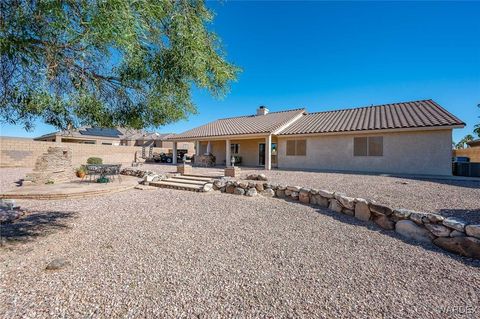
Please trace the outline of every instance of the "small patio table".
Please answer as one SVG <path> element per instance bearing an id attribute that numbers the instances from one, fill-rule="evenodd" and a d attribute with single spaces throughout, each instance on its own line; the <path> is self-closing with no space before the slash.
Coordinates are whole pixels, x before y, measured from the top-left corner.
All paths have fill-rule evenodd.
<path id="1" fill-rule="evenodd" d="M 87 171 L 87 175 L 91 176 L 90 177 L 90 182 L 94 176 L 99 176 L 99 178 L 106 178 L 111 179 L 108 177 L 111 177 L 113 182 L 114 177 L 118 175 L 119 182 L 121 181 L 120 174 L 121 164 L 87 164 L 86 167 Z"/>

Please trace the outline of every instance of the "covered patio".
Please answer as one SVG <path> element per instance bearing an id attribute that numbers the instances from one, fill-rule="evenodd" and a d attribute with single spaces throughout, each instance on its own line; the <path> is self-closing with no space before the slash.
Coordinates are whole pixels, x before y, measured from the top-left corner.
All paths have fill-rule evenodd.
<path id="1" fill-rule="evenodd" d="M 232 164 L 232 157 L 235 158 L 235 166 L 262 167 L 267 170 L 277 167 L 277 155 L 278 151 L 277 146 L 277 138 L 271 134 L 268 135 L 230 136 L 219 138 L 185 139 L 173 141 L 173 153 L 177 154 L 178 143 L 183 142 L 195 142 L 195 157 L 213 155 L 215 158 L 215 166 L 221 166 L 230 167 Z M 177 165 L 177 159 L 174 155 L 173 163 Z"/>

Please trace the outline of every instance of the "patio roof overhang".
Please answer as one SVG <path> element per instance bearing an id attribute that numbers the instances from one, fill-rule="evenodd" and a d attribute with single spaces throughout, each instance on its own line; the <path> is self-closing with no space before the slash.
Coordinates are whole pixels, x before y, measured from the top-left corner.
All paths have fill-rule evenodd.
<path id="1" fill-rule="evenodd" d="M 265 138 L 271 135 L 273 135 L 269 132 L 264 132 L 266 133 L 245 134 L 231 135 L 213 136 L 197 137 L 181 138 L 177 138 L 173 137 L 166 140 L 168 141 L 177 142 L 189 142 L 204 141 L 227 140 L 253 139 L 260 138 Z"/>

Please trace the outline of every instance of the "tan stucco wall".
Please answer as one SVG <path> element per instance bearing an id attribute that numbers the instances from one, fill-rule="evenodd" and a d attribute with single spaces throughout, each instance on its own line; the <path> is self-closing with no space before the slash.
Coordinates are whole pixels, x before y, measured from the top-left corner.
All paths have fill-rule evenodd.
<path id="1" fill-rule="evenodd" d="M 451 166 L 452 146 L 451 130 L 432 130 L 423 131 L 375 134 L 383 136 L 383 157 L 353 157 L 353 138 L 359 136 L 370 136 L 374 134 L 364 135 L 330 135 L 311 137 L 306 137 L 307 143 L 307 156 L 286 156 L 286 142 L 288 138 L 278 137 L 279 155 L 278 168 L 315 169 L 395 173 L 412 174 L 445 175 L 451 175 Z"/>
<path id="2" fill-rule="evenodd" d="M 48 148 L 54 146 L 64 146 L 72 149 L 72 163 L 75 165 L 85 164 L 88 157 L 101 157 L 105 163 L 120 163 L 128 166 L 134 160 L 135 152 L 141 157 L 142 147 L 105 145 L 97 144 L 62 143 L 38 141 L 25 138 L 0 137 L 0 167 L 34 167 L 36 161 L 39 156 L 47 152 Z M 162 148 L 154 148 L 153 151 L 159 153 L 166 152 L 169 150 Z"/>
<path id="3" fill-rule="evenodd" d="M 255 139 L 253 140 L 232 140 L 231 143 L 234 144 L 239 144 L 239 153 L 238 155 L 242 157 L 242 161 L 241 165 L 250 166 L 259 166 L 259 143 L 265 143 L 265 139 Z"/>
<path id="4" fill-rule="evenodd" d="M 240 144 L 239 149 L 239 154 L 234 154 L 242 157 L 242 161 L 241 165 L 250 166 L 259 166 L 259 143 L 265 143 L 265 139 L 251 139 L 231 140 L 231 144 Z M 225 165 L 226 147 L 226 143 L 224 139 L 220 141 L 211 141 L 211 150 L 212 154 L 216 157 L 216 165 Z M 207 147 L 207 141 L 200 141 L 200 154 L 205 154 Z"/>

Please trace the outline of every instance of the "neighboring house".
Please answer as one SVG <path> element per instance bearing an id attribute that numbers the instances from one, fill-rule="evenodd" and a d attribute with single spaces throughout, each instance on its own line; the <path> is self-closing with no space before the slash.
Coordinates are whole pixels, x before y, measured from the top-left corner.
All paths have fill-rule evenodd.
<path id="1" fill-rule="evenodd" d="M 49 134 L 43 135 L 34 139 L 37 141 L 44 141 L 87 144 L 116 145 L 150 147 L 154 147 L 168 149 L 168 153 L 173 151 L 173 142 L 167 139 L 175 135 L 170 133 L 166 134 L 162 134 L 153 132 L 146 132 L 142 130 L 138 130 L 119 128 L 79 127 L 81 128 L 54 132 Z M 184 153 L 193 154 L 194 150 L 194 143 L 182 143 L 178 151 Z"/>
<path id="2" fill-rule="evenodd" d="M 256 115 L 220 119 L 177 135 L 168 139 L 177 142 L 196 142 L 196 154 L 210 153 L 216 157 L 216 163 L 229 166 L 231 156 L 242 156 L 242 165 L 251 166 L 262 166 L 269 170 L 273 167 L 289 169 L 333 170 L 417 174 L 442 175 L 451 175 L 451 161 L 452 129 L 465 127 L 465 123 L 431 100 L 416 101 L 322 112 L 308 113 L 304 108 L 278 112 L 270 112 L 263 106 L 258 109 Z"/>
<path id="3" fill-rule="evenodd" d="M 467 145 L 472 148 L 475 147 L 480 147 L 480 139 L 475 139 L 477 140 L 473 140 L 465 143 L 467 144 Z"/>

